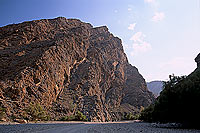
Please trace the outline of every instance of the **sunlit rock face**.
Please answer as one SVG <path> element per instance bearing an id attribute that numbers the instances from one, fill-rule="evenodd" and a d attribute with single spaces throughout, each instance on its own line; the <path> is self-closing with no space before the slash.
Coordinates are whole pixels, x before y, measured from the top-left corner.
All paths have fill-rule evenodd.
<path id="1" fill-rule="evenodd" d="M 200 66 L 200 54 L 198 54 L 198 55 L 195 59 L 195 60 L 197 64 L 198 69 Z"/>
<path id="2" fill-rule="evenodd" d="M 5 26 L 0 28 L 0 106 L 6 108 L 6 119 L 10 120 L 11 117 L 19 118 L 23 118 L 23 110 L 32 102 L 36 102 L 40 103 L 53 119 L 58 119 L 63 116 L 70 115 L 77 111 L 81 111 L 90 121 L 108 121 L 121 120 L 125 112 L 137 113 L 141 106 L 147 107 L 154 99 L 152 93 L 148 91 L 144 78 L 139 73 L 136 67 L 129 64 L 120 39 L 114 36 L 109 32 L 107 27 L 99 27 L 95 28 L 90 24 L 82 22 L 76 19 L 68 19 L 60 17 L 55 19 L 48 19 L 38 20 Z"/>

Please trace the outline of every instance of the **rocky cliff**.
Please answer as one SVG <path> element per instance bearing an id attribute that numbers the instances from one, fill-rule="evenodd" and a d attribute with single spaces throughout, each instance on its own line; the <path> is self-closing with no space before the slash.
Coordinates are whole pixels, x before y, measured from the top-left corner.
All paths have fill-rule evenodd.
<path id="1" fill-rule="evenodd" d="M 63 116 L 72 114 L 79 109 L 90 121 L 103 121 L 120 120 L 123 116 L 125 112 L 130 112 L 135 113 L 139 110 L 141 106 L 148 106 L 154 99 L 152 93 L 148 91 L 145 81 L 138 71 L 137 68 L 129 64 L 123 49 L 121 40 L 111 34 L 106 26 L 94 28 L 91 24 L 82 22 L 76 19 L 68 19 L 61 17 L 54 19 L 46 19 L 27 22 L 0 27 L 0 106 L 6 109 L 6 119 L 15 118 L 23 118 L 24 109 L 28 107 L 31 102 L 35 102 L 40 103 L 43 108 L 50 114 L 53 119 L 58 119 Z"/>

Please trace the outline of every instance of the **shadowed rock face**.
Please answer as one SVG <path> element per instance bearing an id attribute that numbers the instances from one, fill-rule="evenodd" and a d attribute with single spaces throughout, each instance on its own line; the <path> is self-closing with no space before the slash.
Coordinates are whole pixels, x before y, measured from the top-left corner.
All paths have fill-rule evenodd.
<path id="1" fill-rule="evenodd" d="M 153 95 L 147 89 L 145 81 L 138 71 L 137 68 L 129 64 L 123 49 L 120 38 L 115 37 L 109 32 L 107 27 L 101 27 L 93 28 L 90 24 L 82 22 L 79 20 L 60 17 L 55 19 L 46 19 L 27 22 L 0 27 L 0 106 L 7 108 L 6 114 L 8 119 L 13 116 L 22 119 L 23 109 L 27 107 L 30 102 L 38 102 L 48 111 L 52 118 L 57 119 L 62 116 L 69 115 L 78 110 L 82 112 L 92 121 L 103 121 L 120 120 L 124 112 L 137 112 L 141 106 L 148 106 L 154 99 Z"/>
<path id="2" fill-rule="evenodd" d="M 195 58 L 196 64 L 197 62 L 197 67 L 200 67 L 200 54 L 198 54 L 199 55 Z"/>

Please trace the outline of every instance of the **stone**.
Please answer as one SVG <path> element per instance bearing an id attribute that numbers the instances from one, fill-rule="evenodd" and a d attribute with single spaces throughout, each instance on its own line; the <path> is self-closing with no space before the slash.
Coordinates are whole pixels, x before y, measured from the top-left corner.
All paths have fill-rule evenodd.
<path id="1" fill-rule="evenodd" d="M 27 120 L 21 119 L 15 119 L 14 121 L 18 123 L 23 124 L 27 123 Z"/>

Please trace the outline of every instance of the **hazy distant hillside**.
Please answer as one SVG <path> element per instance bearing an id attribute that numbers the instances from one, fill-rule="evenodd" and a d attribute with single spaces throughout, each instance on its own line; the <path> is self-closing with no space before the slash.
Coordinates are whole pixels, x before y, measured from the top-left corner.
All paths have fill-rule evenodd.
<path id="1" fill-rule="evenodd" d="M 154 81 L 150 82 L 147 82 L 147 87 L 156 97 L 159 96 L 159 95 L 163 88 L 163 81 Z"/>

